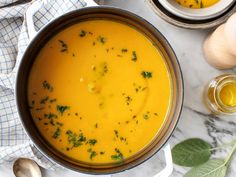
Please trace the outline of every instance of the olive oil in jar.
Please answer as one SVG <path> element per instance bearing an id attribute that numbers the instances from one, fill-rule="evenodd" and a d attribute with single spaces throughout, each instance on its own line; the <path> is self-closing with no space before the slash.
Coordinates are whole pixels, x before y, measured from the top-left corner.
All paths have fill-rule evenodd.
<path id="1" fill-rule="evenodd" d="M 229 74 L 225 74 L 217 77 L 212 80 L 207 87 L 205 93 L 206 103 L 207 105 L 213 113 L 218 114 L 231 115 L 235 115 L 236 113 L 236 75 Z"/>

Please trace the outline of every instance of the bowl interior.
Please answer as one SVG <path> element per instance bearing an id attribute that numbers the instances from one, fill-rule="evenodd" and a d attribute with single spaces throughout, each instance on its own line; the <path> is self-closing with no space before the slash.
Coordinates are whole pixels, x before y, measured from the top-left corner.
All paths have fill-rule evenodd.
<path id="1" fill-rule="evenodd" d="M 174 14 L 182 18 L 193 20 L 204 20 L 214 18 L 222 14 L 230 8 L 235 1 L 236 0 L 221 0 L 212 6 L 206 8 L 196 9 L 187 8 L 180 5 L 174 0 L 162 0 L 158 1 L 163 5 L 163 7 L 173 14 Z"/>
<path id="2" fill-rule="evenodd" d="M 32 41 L 28 47 L 22 59 L 17 75 L 16 92 L 16 96 L 18 111 L 20 115 L 22 123 L 27 133 L 38 149 L 46 156 L 53 161 L 67 168 L 77 171 L 94 174 L 105 174 L 117 172 L 125 170 L 135 166 L 145 161 L 157 152 L 166 142 L 172 133 L 178 121 L 182 107 L 183 97 L 183 81 L 181 71 L 176 57 L 172 49 L 166 40 L 161 34 L 161 33 L 145 20 L 129 12 L 120 9 L 109 7 L 90 7 L 68 13 L 54 20 L 44 27 Z M 136 28 L 150 39 L 162 53 L 169 71 L 172 82 L 172 101 L 168 115 L 161 129 L 156 137 L 149 145 L 136 155 L 127 159 L 121 164 L 93 164 L 85 163 L 71 159 L 62 154 L 49 145 L 40 134 L 33 122 L 29 109 L 26 105 L 28 105 L 27 100 L 27 86 L 29 73 L 35 58 L 40 50 L 50 38 L 62 30 L 76 23 L 91 19 L 107 19 L 121 22 Z"/>

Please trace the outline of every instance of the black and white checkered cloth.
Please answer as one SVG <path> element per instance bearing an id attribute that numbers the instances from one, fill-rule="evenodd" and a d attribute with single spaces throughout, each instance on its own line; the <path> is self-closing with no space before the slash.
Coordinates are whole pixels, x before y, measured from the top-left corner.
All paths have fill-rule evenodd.
<path id="1" fill-rule="evenodd" d="M 32 4 L 30 3 L 0 9 L 0 165 L 8 163 L 11 164 L 16 158 L 23 157 L 29 158 L 35 160 L 40 165 L 45 168 L 54 169 L 58 167 L 57 165 L 50 161 L 45 157 L 35 148 L 30 140 L 25 133 L 21 125 L 17 111 L 14 95 L 14 91 L 15 77 L 17 69 L 23 54 L 30 40 L 25 21 L 24 16 L 26 9 Z M 34 19 L 36 30 L 38 30 L 44 26 L 50 20 L 69 11 L 77 9 L 86 6 L 86 3 L 82 0 L 50 0 L 50 2 L 43 7 L 35 14 Z M 16 1 L 17 0 L 1 0 L 0 6 Z"/>

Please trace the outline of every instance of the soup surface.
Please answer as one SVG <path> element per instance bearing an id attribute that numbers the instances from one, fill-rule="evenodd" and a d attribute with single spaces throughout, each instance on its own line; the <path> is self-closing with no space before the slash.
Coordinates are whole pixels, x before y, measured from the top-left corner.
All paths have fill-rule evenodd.
<path id="1" fill-rule="evenodd" d="M 68 157 L 85 162 L 96 163 L 110 163 L 124 160 L 140 151 L 154 139 L 161 127 L 167 114 L 171 98 L 171 82 L 165 61 L 158 49 L 154 46 L 150 40 L 137 30 L 127 25 L 121 23 L 108 20 L 90 20 L 70 26 L 62 31 L 49 40 L 39 53 L 32 67 L 28 83 L 28 102 L 32 116 L 37 127 L 45 139 L 56 149 Z"/>
<path id="2" fill-rule="evenodd" d="M 176 2 L 185 7 L 196 9 L 209 7 L 215 4 L 221 0 L 176 0 Z"/>

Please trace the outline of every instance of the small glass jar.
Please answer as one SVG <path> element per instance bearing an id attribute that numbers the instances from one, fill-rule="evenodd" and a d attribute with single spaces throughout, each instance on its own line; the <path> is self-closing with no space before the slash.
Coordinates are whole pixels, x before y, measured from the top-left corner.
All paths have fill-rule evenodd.
<path id="1" fill-rule="evenodd" d="M 208 108 L 215 114 L 232 115 L 236 115 L 236 75 L 229 74 L 225 74 L 217 77 L 210 81 L 205 91 L 205 100 Z"/>

